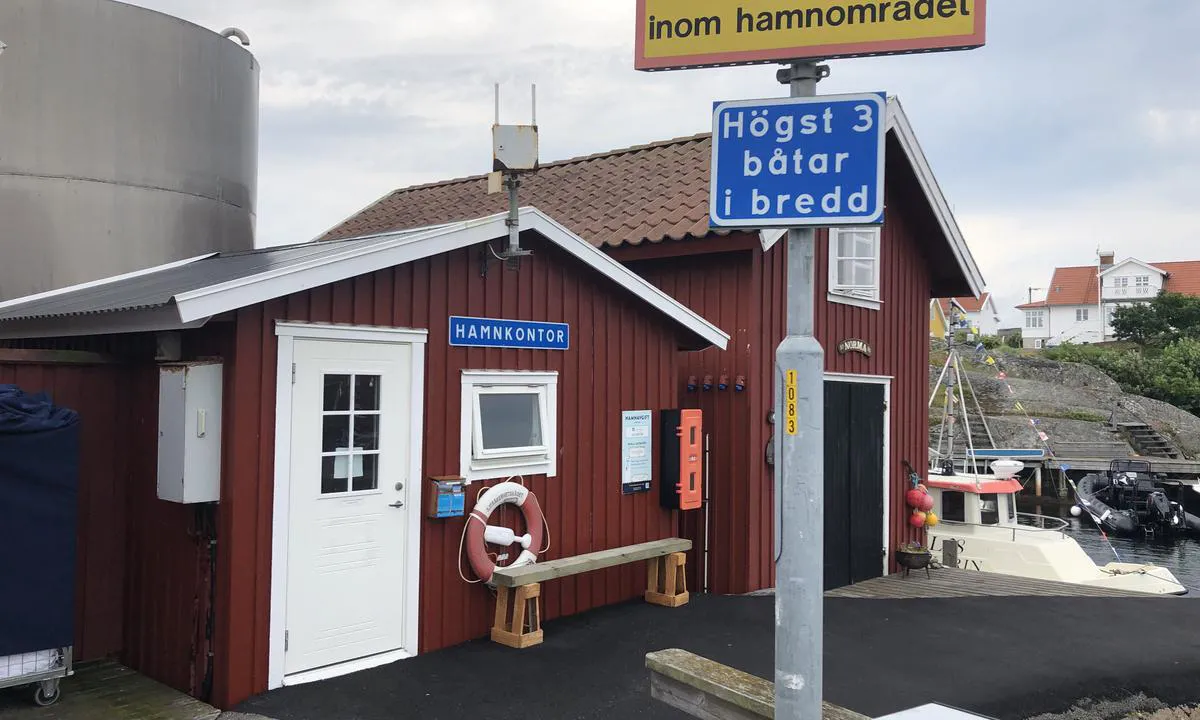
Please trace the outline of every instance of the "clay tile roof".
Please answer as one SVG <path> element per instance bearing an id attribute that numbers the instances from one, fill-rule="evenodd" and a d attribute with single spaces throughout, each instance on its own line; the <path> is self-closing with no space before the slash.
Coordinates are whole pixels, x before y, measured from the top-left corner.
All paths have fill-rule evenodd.
<path id="1" fill-rule="evenodd" d="M 637 244 L 711 235 L 708 214 L 708 175 L 711 156 L 711 135 L 707 133 L 544 164 L 536 172 L 523 176 L 519 192 L 521 206 L 534 206 L 595 245 Z M 469 219 L 506 211 L 508 204 L 507 193 L 486 194 L 486 175 L 398 189 L 327 232 L 321 239 L 338 239 Z M 663 187 L 664 178 L 670 178 L 670 189 Z"/>
<path id="2" fill-rule="evenodd" d="M 1164 291 L 1196 296 L 1200 296 L 1200 261 L 1186 261 L 1184 262 L 1169 262 L 1151 263 L 1156 267 L 1168 273 L 1165 284 Z"/>
<path id="3" fill-rule="evenodd" d="M 986 292 L 977 298 L 968 296 L 952 298 L 967 312 L 972 313 L 980 312 L 990 297 L 990 293 Z M 942 298 L 938 300 L 943 313 L 949 315 L 951 298 Z"/>
<path id="4" fill-rule="evenodd" d="M 1051 306 L 1074 305 L 1096 305 L 1099 301 L 1097 278 L 1098 266 L 1086 266 L 1064 267 L 1056 268 L 1045 300 L 1018 306 L 1018 309 Z"/>

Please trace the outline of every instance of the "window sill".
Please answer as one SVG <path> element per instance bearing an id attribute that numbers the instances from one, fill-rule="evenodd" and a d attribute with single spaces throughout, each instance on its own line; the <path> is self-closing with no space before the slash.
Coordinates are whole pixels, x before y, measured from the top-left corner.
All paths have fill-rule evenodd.
<path id="1" fill-rule="evenodd" d="M 523 476 L 542 475 L 553 478 L 556 474 L 555 463 L 544 459 L 532 460 L 524 462 L 518 459 L 508 463 L 499 463 L 491 464 L 486 461 L 475 460 L 462 474 L 467 483 L 497 479 L 505 479 L 519 475 Z"/>
<path id="2" fill-rule="evenodd" d="M 843 304 L 877 311 L 881 309 L 883 304 L 881 300 L 865 298 L 841 293 L 834 291 L 827 292 L 827 300 L 834 303 Z"/>

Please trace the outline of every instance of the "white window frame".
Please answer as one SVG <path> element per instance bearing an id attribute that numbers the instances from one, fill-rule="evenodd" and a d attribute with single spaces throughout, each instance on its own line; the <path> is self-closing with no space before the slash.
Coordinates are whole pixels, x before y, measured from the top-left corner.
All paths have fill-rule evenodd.
<path id="1" fill-rule="evenodd" d="M 1090 308 L 1076 308 L 1076 323 L 1085 322 L 1090 322 Z"/>
<path id="2" fill-rule="evenodd" d="M 1031 329 L 1044 328 L 1045 311 L 1041 310 L 1032 310 L 1030 311 L 1026 311 L 1026 328 Z"/>
<path id="3" fill-rule="evenodd" d="M 1128 283 L 1129 279 L 1128 276 L 1113 277 L 1113 287 L 1128 287 Z"/>
<path id="4" fill-rule="evenodd" d="M 558 372 L 498 371 L 481 371 L 463 370 L 461 376 L 460 475 L 468 482 L 510 477 L 516 475 L 536 475 L 557 476 L 557 402 Z M 487 450 L 483 446 L 479 396 L 487 394 L 527 394 L 532 392 L 538 396 L 541 428 L 543 442 L 541 446 Z"/>
<path id="5" fill-rule="evenodd" d="M 856 227 L 830 228 L 828 245 L 828 301 L 860 307 L 873 310 L 879 310 L 883 303 L 881 299 L 881 228 L 873 226 L 869 227 Z M 872 234 L 874 254 L 874 286 L 858 286 L 841 284 L 838 280 L 839 254 L 839 236 L 841 232 L 868 233 Z M 852 259 L 866 259 L 856 257 Z"/>
<path id="6" fill-rule="evenodd" d="M 1135 281 L 1135 287 L 1150 287 L 1150 275 L 1145 275 L 1143 276 L 1136 276 Z"/>

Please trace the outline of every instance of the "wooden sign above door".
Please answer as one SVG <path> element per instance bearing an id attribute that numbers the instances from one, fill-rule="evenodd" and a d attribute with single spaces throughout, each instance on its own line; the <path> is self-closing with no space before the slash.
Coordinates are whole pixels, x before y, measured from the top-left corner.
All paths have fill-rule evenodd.
<path id="1" fill-rule="evenodd" d="M 869 358 L 872 354 L 872 349 L 869 343 L 863 340 L 855 339 L 848 339 L 839 343 L 837 347 L 839 354 L 846 354 L 850 352 L 857 352 Z"/>

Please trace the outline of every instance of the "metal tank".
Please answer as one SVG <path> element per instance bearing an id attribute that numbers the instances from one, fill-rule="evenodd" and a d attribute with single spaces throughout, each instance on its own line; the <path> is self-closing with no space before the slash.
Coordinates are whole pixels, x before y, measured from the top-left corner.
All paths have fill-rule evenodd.
<path id="1" fill-rule="evenodd" d="M 241 43 L 246 37 L 235 29 L 220 34 L 164 14 L 109 0 L 0 0 L 0 127 L 0 301 L 133 271 L 214 251 L 250 249 L 254 246 L 257 185 L 259 63 Z"/>

